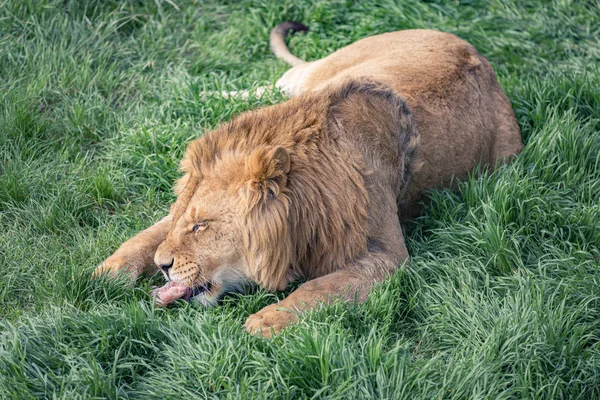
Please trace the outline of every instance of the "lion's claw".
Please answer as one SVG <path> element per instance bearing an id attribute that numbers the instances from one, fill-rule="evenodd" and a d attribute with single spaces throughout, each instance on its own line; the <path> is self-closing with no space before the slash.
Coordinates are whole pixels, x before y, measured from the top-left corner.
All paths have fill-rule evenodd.
<path id="1" fill-rule="evenodd" d="M 290 311 L 280 308 L 280 304 L 273 304 L 264 308 L 258 312 L 249 316 L 244 325 L 244 328 L 250 333 L 260 335 L 266 338 L 270 338 L 292 323 L 296 322 L 298 318 L 296 314 Z"/>

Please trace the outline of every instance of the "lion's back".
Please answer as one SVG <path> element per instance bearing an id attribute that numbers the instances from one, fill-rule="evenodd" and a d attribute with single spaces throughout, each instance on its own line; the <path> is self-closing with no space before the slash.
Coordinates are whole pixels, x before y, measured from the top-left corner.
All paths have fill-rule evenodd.
<path id="1" fill-rule="evenodd" d="M 320 90 L 329 85 L 334 85 L 350 78 L 369 78 L 390 86 L 405 99 L 415 120 L 420 137 L 419 151 L 422 168 L 416 172 L 408 190 L 408 202 L 414 205 L 422 199 L 423 192 L 445 186 L 464 178 L 478 165 L 493 165 L 498 161 L 509 157 L 523 149 L 520 133 L 510 102 L 501 88 L 491 65 L 473 46 L 455 35 L 431 30 L 405 30 L 366 38 L 339 50 L 324 59 L 316 61 L 306 85 L 306 90 Z M 405 211 L 406 215 L 415 215 L 417 211 Z M 415 210 L 419 207 L 408 207 Z"/>

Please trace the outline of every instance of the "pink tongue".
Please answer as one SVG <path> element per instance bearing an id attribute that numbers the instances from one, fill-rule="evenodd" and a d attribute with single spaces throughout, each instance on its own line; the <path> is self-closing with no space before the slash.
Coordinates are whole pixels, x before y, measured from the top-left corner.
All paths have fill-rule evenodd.
<path id="1" fill-rule="evenodd" d="M 178 299 L 187 297 L 186 300 L 191 294 L 192 290 L 184 285 L 171 281 L 159 288 L 152 291 L 152 295 L 155 299 L 156 305 L 165 307 L 169 304 Z"/>

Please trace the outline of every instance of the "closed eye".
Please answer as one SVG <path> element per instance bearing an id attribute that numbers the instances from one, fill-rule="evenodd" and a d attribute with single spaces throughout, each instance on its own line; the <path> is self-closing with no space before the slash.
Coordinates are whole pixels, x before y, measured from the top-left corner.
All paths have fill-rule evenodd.
<path id="1" fill-rule="evenodd" d="M 204 230 L 208 227 L 208 220 L 202 220 L 200 221 L 194 225 L 192 229 L 194 233 Z"/>

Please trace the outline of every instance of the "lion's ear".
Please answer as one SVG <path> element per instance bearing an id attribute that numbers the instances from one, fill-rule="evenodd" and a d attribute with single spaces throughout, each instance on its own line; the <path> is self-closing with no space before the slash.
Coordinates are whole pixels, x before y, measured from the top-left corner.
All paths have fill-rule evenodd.
<path id="1" fill-rule="evenodd" d="M 265 146 L 256 150 L 247 158 L 245 168 L 249 183 L 251 189 L 265 196 L 272 197 L 276 197 L 287 184 L 287 176 L 290 170 L 291 163 L 289 153 L 285 148 L 281 147 Z"/>

